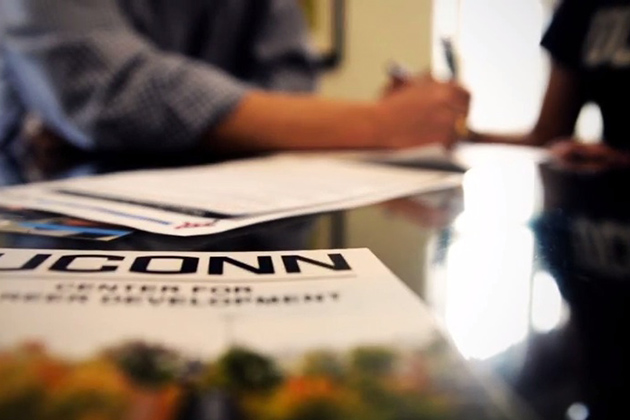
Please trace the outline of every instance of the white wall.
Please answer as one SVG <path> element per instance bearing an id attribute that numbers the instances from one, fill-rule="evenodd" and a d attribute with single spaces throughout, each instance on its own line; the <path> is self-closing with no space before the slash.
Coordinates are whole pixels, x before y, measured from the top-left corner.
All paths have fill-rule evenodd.
<path id="1" fill-rule="evenodd" d="M 453 36 L 458 46 L 462 70 L 462 82 L 474 93 L 470 121 L 471 127 L 484 131 L 510 132 L 527 130 L 535 123 L 546 82 L 548 71 L 545 56 L 539 46 L 541 36 L 547 23 L 547 11 L 540 0 L 435 0 L 435 38 L 445 35 Z M 435 69 L 440 73 L 443 66 L 440 45 L 434 45 Z"/>

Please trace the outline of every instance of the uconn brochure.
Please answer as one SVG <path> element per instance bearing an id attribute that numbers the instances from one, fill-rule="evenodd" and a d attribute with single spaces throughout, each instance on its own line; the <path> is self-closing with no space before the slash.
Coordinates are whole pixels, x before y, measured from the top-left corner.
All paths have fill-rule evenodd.
<path id="1" fill-rule="evenodd" d="M 18 249 L 0 249 L 0 412 L 0 418 L 59 419 L 66 418 L 143 419 L 384 419 L 508 419 L 530 418 L 516 403 L 506 405 L 513 397 L 502 388 L 480 380 L 445 339 L 424 304 L 367 249 L 239 253 L 128 252 Z"/>

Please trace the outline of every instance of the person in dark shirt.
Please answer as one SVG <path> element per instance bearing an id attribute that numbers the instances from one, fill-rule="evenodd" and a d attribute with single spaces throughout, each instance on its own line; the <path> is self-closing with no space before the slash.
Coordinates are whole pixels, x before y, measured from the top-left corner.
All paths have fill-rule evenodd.
<path id="1" fill-rule="evenodd" d="M 628 110 L 625 100 L 630 96 L 630 0 L 564 0 L 557 9 L 541 44 L 550 54 L 552 63 L 548 85 L 537 123 L 528 134 L 517 136 L 504 136 L 481 134 L 473 134 L 471 140 L 482 142 L 513 142 L 519 144 L 542 146 L 551 146 L 551 151 L 561 162 L 598 167 L 603 166 L 630 165 L 630 128 Z M 588 103 L 594 103 L 600 108 L 603 120 L 603 130 L 601 142 L 594 144 L 579 143 L 574 137 L 575 125 L 581 109 Z"/>

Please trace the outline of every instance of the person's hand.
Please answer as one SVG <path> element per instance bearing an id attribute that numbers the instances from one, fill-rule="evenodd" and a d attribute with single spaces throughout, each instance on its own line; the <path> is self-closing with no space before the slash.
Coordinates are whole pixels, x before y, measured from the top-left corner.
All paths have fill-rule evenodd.
<path id="1" fill-rule="evenodd" d="M 630 167 L 630 153 L 617 150 L 611 147 L 601 143 L 593 144 L 584 144 L 571 139 L 557 141 L 550 147 L 550 151 L 553 161 L 561 167 L 572 170 L 591 171 L 601 170 L 624 167 Z"/>
<path id="2" fill-rule="evenodd" d="M 410 147 L 424 144 L 437 143 L 450 147 L 459 137 L 458 124 L 467 117 L 469 111 L 470 95 L 463 87 L 451 82 L 446 83 L 436 81 L 429 76 L 424 76 L 408 81 L 389 90 L 379 103 L 381 134 L 385 147 L 396 148 Z"/>
<path id="3" fill-rule="evenodd" d="M 392 62 L 389 67 L 387 72 L 389 76 L 389 79 L 387 84 L 384 88 L 382 92 L 381 97 L 385 97 L 414 80 L 414 78 L 409 71 L 405 67 L 398 63 Z"/>

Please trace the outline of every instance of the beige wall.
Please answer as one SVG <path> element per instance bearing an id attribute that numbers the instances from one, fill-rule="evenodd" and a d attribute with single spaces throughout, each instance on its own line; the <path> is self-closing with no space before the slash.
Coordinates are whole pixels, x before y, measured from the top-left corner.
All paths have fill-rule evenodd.
<path id="1" fill-rule="evenodd" d="M 396 59 L 415 71 L 430 70 L 432 0 L 347 0 L 347 36 L 346 57 L 340 69 L 325 76 L 321 86 L 321 93 L 328 97 L 354 99 L 376 99 L 387 80 L 386 69 L 389 60 Z M 411 287 L 421 293 L 423 288 L 424 259 L 422 254 L 428 237 L 426 230 L 403 223 L 397 224 L 383 209 L 369 208 L 350 212 L 346 221 L 346 247 L 368 247 L 393 271 Z M 323 220 L 316 246 L 328 246 L 328 224 Z M 408 250 L 418 249 L 417 257 L 413 259 L 402 258 L 410 252 L 400 253 L 401 246 Z M 325 35 L 325 16 L 319 15 L 319 32 L 315 34 L 320 37 Z M 382 240 L 388 238 L 387 243 Z"/>
<path id="2" fill-rule="evenodd" d="M 393 59 L 403 62 L 413 71 L 429 70 L 431 53 L 431 0 L 347 0 L 347 29 L 346 57 L 340 69 L 325 76 L 320 90 L 327 97 L 362 99 L 368 99 L 377 97 L 386 80 L 385 70 L 388 62 Z M 326 21 L 325 7 L 320 7 L 319 26 L 316 35 L 318 40 L 325 36 Z"/>

